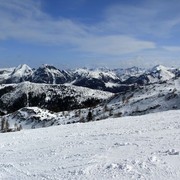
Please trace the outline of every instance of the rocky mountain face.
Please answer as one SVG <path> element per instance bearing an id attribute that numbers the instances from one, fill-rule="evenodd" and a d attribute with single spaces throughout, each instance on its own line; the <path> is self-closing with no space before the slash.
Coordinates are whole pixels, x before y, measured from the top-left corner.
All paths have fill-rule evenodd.
<path id="1" fill-rule="evenodd" d="M 40 83 L 53 84 L 63 84 L 71 80 L 71 78 L 70 74 L 67 74 L 69 73 L 63 70 L 64 71 L 62 71 L 58 69 L 53 66 L 47 65 L 43 65 L 43 66 L 38 68 L 38 69 L 34 71 L 32 75 L 29 79 L 29 81 L 36 83 Z"/>

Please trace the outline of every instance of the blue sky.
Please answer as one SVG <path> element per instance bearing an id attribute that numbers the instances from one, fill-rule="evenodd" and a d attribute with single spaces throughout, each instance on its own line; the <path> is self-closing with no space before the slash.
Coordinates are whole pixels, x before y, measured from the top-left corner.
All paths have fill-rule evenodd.
<path id="1" fill-rule="evenodd" d="M 86 0 L 5 0 L 0 0 L 0 67 L 10 67 L 25 63 L 33 67 L 37 67 L 43 64 L 49 64 L 57 66 L 59 68 L 71 68 L 87 66 L 90 67 L 105 66 L 113 68 L 118 67 L 143 66 L 148 67 L 159 64 L 170 66 L 180 66 L 180 0 Z"/>

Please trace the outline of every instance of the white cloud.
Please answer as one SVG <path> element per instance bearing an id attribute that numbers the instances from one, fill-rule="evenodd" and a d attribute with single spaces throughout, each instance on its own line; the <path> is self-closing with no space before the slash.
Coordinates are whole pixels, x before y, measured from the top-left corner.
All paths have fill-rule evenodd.
<path id="1" fill-rule="evenodd" d="M 105 15 L 106 16 L 105 21 L 100 24 L 99 27 L 102 31 L 108 31 L 133 35 L 140 37 L 141 36 L 145 36 L 149 35 L 157 37 L 163 37 L 167 38 L 167 37 L 172 35 L 172 29 L 176 29 L 180 30 L 180 11 L 178 10 L 180 7 L 180 3 L 176 0 L 169 1 L 159 0 L 154 1 L 156 0 L 147 1 L 149 0 L 145 0 L 139 3 L 137 2 L 136 4 L 118 5 L 114 5 L 110 7 L 106 10 Z"/>
<path id="2" fill-rule="evenodd" d="M 151 49 L 155 48 L 155 44 L 153 42 L 145 41 L 119 34 L 115 34 L 107 35 L 103 32 L 99 37 L 93 27 L 88 27 L 87 25 L 67 19 L 63 18 L 58 19 L 54 19 L 47 14 L 41 11 L 41 5 L 40 1 L 33 1 L 27 0 L 23 1 L 15 0 L 9 0 L 3 1 L 1 0 L 0 7 L 0 20 L 1 24 L 0 29 L 0 39 L 12 39 L 30 42 L 39 43 L 50 45 L 68 46 L 71 47 L 77 51 L 94 53 L 95 54 L 99 54 L 118 55 L 135 52 L 138 52 L 145 49 Z M 99 27 L 97 24 L 97 30 Z"/>
<path id="3" fill-rule="evenodd" d="M 46 14 L 41 11 L 40 7 L 40 3 L 32 3 L 35 1 L 25 0 L 25 4 L 20 1 L 16 0 L 10 1 L 8 0 L 0 4 L 0 20 L 1 24 L 0 29 L 0 35 L 1 39 L 13 38 L 14 39 L 30 41 L 44 43 L 56 44 L 70 41 L 70 37 L 75 37 L 82 36 L 87 33 L 83 29 L 79 23 L 75 23 L 68 19 L 63 19 L 55 20 Z"/>
<path id="4" fill-rule="evenodd" d="M 113 35 L 109 36 L 104 36 L 100 37 L 98 36 L 87 37 L 83 39 L 79 40 L 79 48 L 84 51 L 94 53 L 98 53 L 110 55 L 120 55 L 124 54 L 138 52 L 147 49 L 153 49 L 156 47 L 154 43 L 146 41 L 141 41 L 137 39 L 125 36 L 119 35 Z"/>

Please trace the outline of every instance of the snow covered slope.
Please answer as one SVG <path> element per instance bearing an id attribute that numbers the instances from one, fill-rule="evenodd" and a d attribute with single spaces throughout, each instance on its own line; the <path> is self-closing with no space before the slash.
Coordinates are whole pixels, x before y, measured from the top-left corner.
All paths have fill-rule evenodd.
<path id="1" fill-rule="evenodd" d="M 17 83 L 27 81 L 31 75 L 32 75 L 33 71 L 28 65 L 24 64 L 22 65 L 20 65 L 14 69 L 7 79 L 6 81 L 7 85 L 9 83 Z"/>
<path id="2" fill-rule="evenodd" d="M 104 79 L 106 82 L 106 78 L 108 80 L 117 81 L 115 80 L 119 79 L 115 73 L 116 72 L 111 71 L 113 70 L 99 68 L 95 69 L 79 68 L 80 69 L 76 69 L 74 72 L 75 76 L 83 78 L 83 77 L 86 78 L 102 79 Z"/>
<path id="3" fill-rule="evenodd" d="M 180 179 L 180 123 L 179 119 L 180 115 L 180 110 L 176 110 L 167 112 L 151 114 L 143 116 L 119 118 L 115 119 L 109 119 L 102 121 L 53 127 L 31 130 L 22 131 L 13 133 L 0 134 L 1 143 L 0 144 L 0 179 L 5 180 L 5 179 L 12 180 L 16 179 L 21 180 L 42 180 L 46 179 L 51 180 L 64 180 L 68 179 L 75 180 L 81 179 L 94 180 L 107 180 L 116 179 L 114 180 L 141 179 L 154 180 L 156 179 L 163 180 L 167 179 L 174 180 Z"/>
<path id="4" fill-rule="evenodd" d="M 69 81 L 71 78 L 67 71 L 62 71 L 58 69 L 53 66 L 47 65 L 43 65 L 43 66 L 38 68 L 38 69 L 34 71 L 30 80 L 31 82 L 38 83 L 56 84 L 62 84 Z"/>
<path id="5" fill-rule="evenodd" d="M 128 68 L 126 69 L 122 69 L 118 68 L 113 70 L 120 78 L 122 81 L 125 81 L 131 77 L 138 77 L 145 73 L 147 71 L 144 69 L 140 68 L 133 66 L 135 67 Z"/>
<path id="6" fill-rule="evenodd" d="M 98 68 L 100 69 L 96 69 L 78 68 L 80 69 L 76 69 L 72 74 L 74 78 L 73 82 L 70 82 L 73 84 L 77 86 L 81 86 L 90 88 L 114 92 L 113 89 L 116 89 L 116 86 L 119 86 L 121 83 L 120 77 L 113 71 L 108 69 Z"/>
<path id="7" fill-rule="evenodd" d="M 119 114 L 119 112 L 122 116 L 133 115 L 139 115 L 146 114 L 154 112 L 158 112 L 170 110 L 175 109 L 180 109 L 180 78 L 179 78 L 175 80 L 170 80 L 166 82 L 158 84 L 152 84 L 144 86 L 140 86 L 125 93 L 121 93 L 114 96 L 114 98 L 111 98 L 107 103 L 108 108 L 111 109 L 111 114 Z"/>
<path id="8" fill-rule="evenodd" d="M 175 73 L 174 75 L 173 70 L 172 68 L 168 68 L 164 66 L 160 65 L 158 65 L 154 67 L 150 70 L 148 77 L 150 81 L 150 83 L 159 82 L 159 81 L 163 82 L 161 81 L 166 81 L 171 79 L 175 77 Z"/>
<path id="9" fill-rule="evenodd" d="M 0 69 L 0 83 L 6 83 L 6 81 L 10 76 L 12 72 L 13 72 L 15 68 L 2 68 L 4 69 Z"/>
<path id="10" fill-rule="evenodd" d="M 129 78 L 126 78 L 125 82 L 124 80 L 123 83 L 126 84 L 134 84 L 143 85 L 156 83 L 160 83 L 176 78 L 174 77 L 178 77 L 178 74 L 179 70 L 174 68 L 170 68 L 160 65 L 158 65 L 149 70 L 144 71 L 144 72 L 142 71 L 138 74 L 130 74 Z"/>
<path id="11" fill-rule="evenodd" d="M 61 125 L 67 124 L 71 124 L 76 123 L 82 121 L 82 117 L 83 117 L 85 121 L 87 116 L 88 110 L 86 109 L 76 110 L 68 111 L 64 111 L 56 113 L 48 110 L 47 109 L 43 109 L 36 107 L 26 107 L 19 109 L 19 110 L 4 116 L 5 120 L 8 120 L 9 126 L 9 128 L 14 129 L 18 124 L 18 126 L 21 125 L 23 129 L 33 129 L 45 127 Z M 2 120 L 2 117 L 0 117 L 0 120 Z"/>
<path id="12" fill-rule="evenodd" d="M 18 84 L 0 85 L 0 111 L 5 112 L 9 112 L 7 113 L 13 112 L 21 108 L 30 106 L 36 106 L 54 111 L 55 112 L 74 109 L 94 106 L 101 102 L 102 100 L 106 99 L 112 95 L 112 93 L 89 89 L 90 88 L 79 87 L 71 85 L 60 85 L 44 84 L 40 84 L 27 82 L 23 82 Z"/>
<path id="13" fill-rule="evenodd" d="M 91 107 L 92 119 L 95 120 L 99 120 L 111 117 L 119 117 L 133 115 L 139 115 L 170 110 L 176 109 L 180 109 L 180 77 L 174 80 L 170 80 L 165 83 L 157 84 L 152 84 L 145 86 L 139 86 L 124 93 L 114 94 L 80 87 L 57 85 L 51 85 L 28 83 L 22 83 L 17 86 L 1 85 L 5 88 L 0 89 L 0 100 L 1 110 L 7 111 L 8 113 L 13 111 L 13 113 L 6 116 L 6 119 L 13 125 L 15 122 L 22 125 L 26 129 L 33 127 L 31 126 L 41 127 L 62 124 L 73 123 L 81 121 L 86 121 L 89 110 L 87 107 Z M 49 112 L 44 109 L 48 109 L 60 113 Z M 3 96 L 2 94 L 2 90 L 6 92 Z M 73 109 L 81 108 L 78 110 L 73 110 Z M 64 111 L 64 113 L 60 112 L 58 111 Z M 38 106 L 39 108 L 33 106 Z"/>

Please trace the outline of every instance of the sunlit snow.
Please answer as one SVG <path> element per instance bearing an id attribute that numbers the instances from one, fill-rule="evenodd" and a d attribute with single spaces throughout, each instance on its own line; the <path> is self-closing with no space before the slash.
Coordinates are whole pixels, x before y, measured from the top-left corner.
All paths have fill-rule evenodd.
<path id="1" fill-rule="evenodd" d="M 97 122 L 81 123 L 31 130 L 23 130 L 19 132 L 12 133 L 0 134 L 0 179 L 5 179 L 12 180 L 16 179 L 21 180 L 27 179 L 28 180 L 35 179 L 33 180 L 51 179 L 55 180 L 64 179 L 87 179 L 91 180 L 118 179 L 160 179 L 172 179 L 176 180 L 180 178 L 180 123 L 179 119 L 180 115 L 180 110 L 177 110 L 151 114 L 143 116 L 109 119 Z"/>

